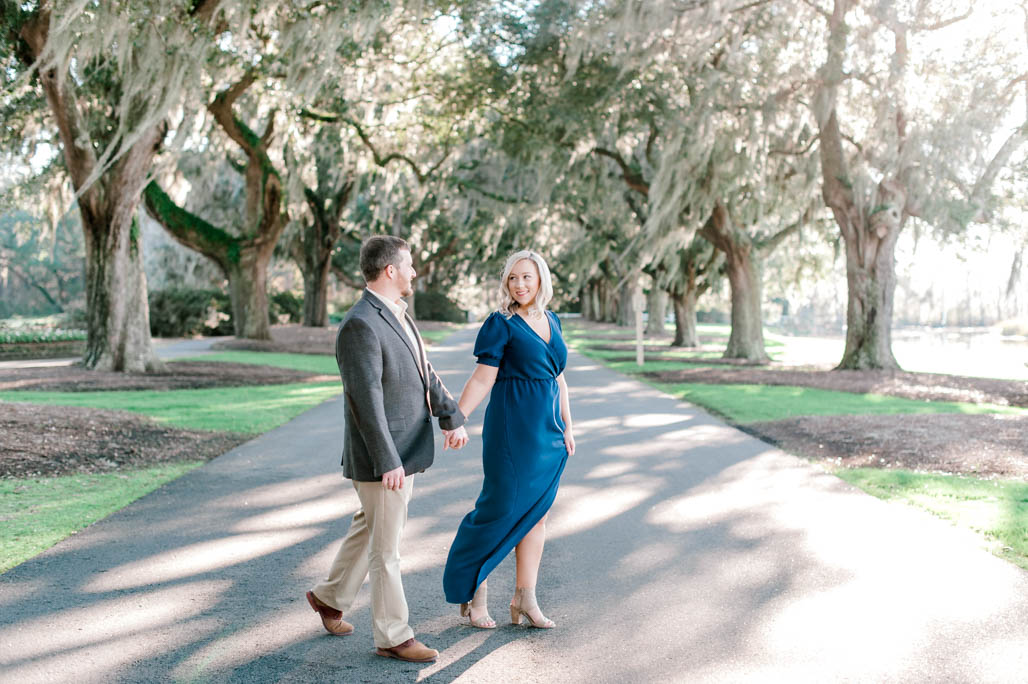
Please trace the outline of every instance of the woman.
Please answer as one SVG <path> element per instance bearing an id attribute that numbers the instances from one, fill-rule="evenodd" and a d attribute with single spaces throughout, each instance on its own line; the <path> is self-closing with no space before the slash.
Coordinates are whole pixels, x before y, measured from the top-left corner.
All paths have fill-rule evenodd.
<path id="1" fill-rule="evenodd" d="M 510 605 L 511 620 L 520 625 L 524 616 L 534 628 L 551 628 L 556 625 L 544 616 L 536 603 L 535 588 L 545 537 L 545 517 L 554 499 L 567 458 L 575 453 L 567 386 L 563 373 L 568 355 L 558 317 L 544 308 L 553 296 L 550 272 L 542 257 L 533 251 L 521 251 L 508 258 L 500 284 L 501 306 L 481 326 L 474 351 L 479 361 L 458 402 L 466 417 L 490 394 L 483 428 L 483 487 L 474 509 L 463 519 L 450 550 L 444 573 L 444 589 L 448 603 L 461 603 L 461 616 L 469 616 L 471 625 L 489 630 L 497 625 L 488 614 L 486 577 L 514 547 L 516 555 L 516 591 Z"/>

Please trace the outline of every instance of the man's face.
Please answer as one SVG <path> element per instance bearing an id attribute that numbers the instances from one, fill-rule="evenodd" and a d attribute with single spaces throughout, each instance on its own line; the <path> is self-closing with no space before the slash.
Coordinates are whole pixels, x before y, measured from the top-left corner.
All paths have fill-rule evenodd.
<path id="1" fill-rule="evenodd" d="M 412 282 L 416 275 L 415 271 L 412 264 L 412 258 L 411 253 L 407 250 L 400 250 L 399 255 L 399 264 L 395 266 L 395 284 L 404 298 L 413 295 Z"/>

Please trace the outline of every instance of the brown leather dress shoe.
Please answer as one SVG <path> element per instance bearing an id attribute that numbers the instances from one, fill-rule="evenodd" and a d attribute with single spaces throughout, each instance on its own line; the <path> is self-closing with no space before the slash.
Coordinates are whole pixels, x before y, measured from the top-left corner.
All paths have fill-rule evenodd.
<path id="1" fill-rule="evenodd" d="M 351 634 L 354 630 L 353 626 L 342 619 L 342 612 L 327 605 L 320 601 L 310 590 L 306 594 L 307 599 L 313 610 L 319 614 L 324 627 L 332 635 L 343 636 Z"/>
<path id="2" fill-rule="evenodd" d="M 412 662 L 431 662 L 436 660 L 438 656 L 438 651 L 428 647 L 413 638 L 402 643 L 390 648 L 376 648 L 376 654 L 380 656 L 398 659 L 403 661 Z"/>

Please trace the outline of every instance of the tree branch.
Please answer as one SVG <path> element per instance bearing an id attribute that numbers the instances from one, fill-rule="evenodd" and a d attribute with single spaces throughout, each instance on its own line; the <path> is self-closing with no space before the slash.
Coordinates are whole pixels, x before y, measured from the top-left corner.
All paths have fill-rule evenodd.
<path id="1" fill-rule="evenodd" d="M 239 239 L 216 227 L 177 205 L 160 187 L 155 181 L 151 181 L 144 190 L 143 195 L 144 205 L 149 215 L 164 227 L 172 237 L 185 246 L 206 256 L 216 263 L 227 277 L 229 263 L 238 261 L 241 244 Z"/>
<path id="2" fill-rule="evenodd" d="M 964 14 L 940 21 L 933 24 L 917 24 L 910 27 L 916 31 L 936 31 L 969 18 L 972 14 L 973 10 L 973 6 L 969 5 L 967 10 Z"/>
<path id="3" fill-rule="evenodd" d="M 38 73 L 47 101 L 56 121 L 68 172 L 76 191 L 80 193 L 80 205 L 97 218 L 102 210 L 102 197 L 98 190 L 85 187 L 97 166 L 97 158 L 82 122 L 82 118 L 74 93 L 70 91 L 71 79 L 61 77 L 54 67 L 43 67 Z M 50 10 L 43 10 L 36 14 L 23 25 L 19 35 L 28 47 L 35 64 L 39 66 L 39 58 L 43 54 L 48 37 L 50 18 Z"/>
<path id="4" fill-rule="evenodd" d="M 213 101 L 207 107 L 217 122 L 229 136 L 235 142 L 252 158 L 258 157 L 259 153 L 257 148 L 260 143 L 259 139 L 245 134 L 234 115 L 232 110 L 235 100 L 256 81 L 256 74 L 250 69 L 239 81 L 217 95 Z"/>
<path id="5" fill-rule="evenodd" d="M 341 120 L 353 126 L 358 136 L 373 155 L 374 162 L 379 166 L 384 167 L 394 160 L 402 161 L 408 165 L 416 177 L 419 183 L 424 183 L 427 177 L 439 169 L 449 155 L 448 149 L 441 159 L 426 171 L 422 171 L 418 166 L 415 161 L 406 155 L 398 152 L 393 152 L 383 156 L 377 150 L 370 138 L 358 122 L 348 117 L 340 116 Z"/>
<path id="6" fill-rule="evenodd" d="M 637 173 L 632 170 L 619 152 L 609 150 L 605 148 L 596 147 L 591 151 L 595 154 L 608 157 L 616 162 L 621 169 L 623 178 L 630 189 L 648 197 L 649 189 L 649 184 Z"/>

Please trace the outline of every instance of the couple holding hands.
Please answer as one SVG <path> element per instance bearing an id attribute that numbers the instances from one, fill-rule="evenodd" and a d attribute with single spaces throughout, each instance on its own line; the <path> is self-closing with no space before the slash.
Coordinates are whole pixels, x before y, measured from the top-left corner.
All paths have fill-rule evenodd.
<path id="1" fill-rule="evenodd" d="M 500 283 L 501 305 L 482 325 L 473 351 L 478 363 L 456 402 L 429 364 L 421 339 L 402 298 L 411 295 L 414 272 L 408 243 L 394 236 L 373 236 L 362 244 L 359 264 L 368 288 L 342 321 L 336 341 L 336 357 L 344 387 L 345 431 L 342 464 L 344 477 L 351 479 L 361 504 L 325 580 L 307 592 L 307 600 L 330 634 L 352 634 L 353 626 L 343 620 L 365 578 L 369 576 L 374 641 L 377 655 L 413 662 L 433 662 L 439 653 L 418 641 L 408 623 L 408 611 L 400 574 L 400 545 L 415 474 L 425 471 L 435 459 L 431 417 L 437 417 L 445 438 L 444 448 L 462 448 L 468 441 L 464 420 L 489 395 L 482 435 L 484 482 L 474 509 L 463 518 L 451 545 L 443 576 L 446 601 L 457 604 L 472 626 L 487 629 L 497 626 L 487 610 L 486 576 L 514 549 L 516 554 L 516 589 L 510 604 L 511 622 L 541 628 L 555 627 L 536 605 L 535 586 L 545 539 L 545 516 L 553 502 L 566 461 L 575 451 L 564 368 L 568 357 L 558 317 L 544 308 L 552 297 L 551 277 L 545 262 L 535 251 L 521 251 L 508 258 Z"/>

